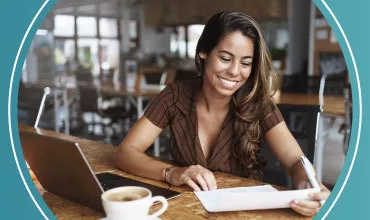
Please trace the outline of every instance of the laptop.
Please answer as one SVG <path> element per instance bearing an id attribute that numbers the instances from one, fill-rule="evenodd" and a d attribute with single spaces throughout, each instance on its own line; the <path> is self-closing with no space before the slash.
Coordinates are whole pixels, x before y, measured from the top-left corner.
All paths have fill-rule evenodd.
<path id="1" fill-rule="evenodd" d="M 25 131 L 19 131 L 20 139 L 25 159 L 44 189 L 59 196 L 88 207 L 103 212 L 101 200 L 101 194 L 106 190 L 117 187 L 124 186 L 140 186 L 151 190 L 153 196 L 162 196 L 168 199 L 173 198 L 181 194 L 177 192 L 138 181 L 107 172 L 96 174 L 93 171 L 78 144 L 70 141 Z"/>

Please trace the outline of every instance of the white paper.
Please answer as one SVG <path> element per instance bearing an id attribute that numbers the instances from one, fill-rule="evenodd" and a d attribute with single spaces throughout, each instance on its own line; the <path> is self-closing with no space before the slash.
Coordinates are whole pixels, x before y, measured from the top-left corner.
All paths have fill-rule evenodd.
<path id="1" fill-rule="evenodd" d="M 272 192 L 277 191 L 275 188 L 270 185 L 261 185 L 261 186 L 243 187 L 230 188 L 220 189 L 217 190 L 204 192 L 205 191 L 197 192 L 194 193 L 201 193 L 199 194 L 206 193 L 212 193 L 214 192 L 218 194 L 218 193 L 235 192 L 243 193 L 250 192 Z"/>
<path id="2" fill-rule="evenodd" d="M 304 199 L 309 199 L 308 194 L 314 192 L 318 192 L 321 190 L 318 188 L 300 190 L 278 191 L 270 185 L 263 185 L 265 186 L 243 187 L 233 188 L 216 190 L 204 192 L 205 191 L 198 192 L 194 192 L 205 208 L 209 212 L 239 211 L 244 210 L 272 209 L 283 208 L 288 208 L 290 207 L 289 203 L 295 199 L 299 200 Z"/>

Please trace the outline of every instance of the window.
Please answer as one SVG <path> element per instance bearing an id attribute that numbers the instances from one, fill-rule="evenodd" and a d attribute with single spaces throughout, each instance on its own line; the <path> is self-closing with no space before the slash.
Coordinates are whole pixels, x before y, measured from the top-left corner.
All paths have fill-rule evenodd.
<path id="1" fill-rule="evenodd" d="M 101 69 L 104 70 L 108 70 L 113 68 L 117 69 L 119 66 L 119 42 L 118 40 L 106 39 L 102 39 L 99 46 L 100 48 L 99 53 L 101 64 Z"/>
<path id="2" fill-rule="evenodd" d="M 175 54 L 179 57 L 187 57 L 194 58 L 195 56 L 195 52 L 197 43 L 199 39 L 204 28 L 204 25 L 191 25 L 187 26 L 179 26 L 175 27 L 174 33 L 171 36 L 171 40 L 170 44 L 171 52 Z"/>
<path id="3" fill-rule="evenodd" d="M 100 36 L 103 37 L 116 37 L 118 36 L 117 31 L 117 21 L 116 19 L 106 18 L 101 18 L 99 21 L 99 28 Z"/>
<path id="4" fill-rule="evenodd" d="M 129 47 L 130 49 L 134 48 L 138 48 L 139 46 L 139 40 L 138 31 L 139 27 L 138 26 L 138 22 L 135 20 L 131 20 L 129 23 L 129 35 L 130 43 Z"/>
<path id="5" fill-rule="evenodd" d="M 95 37 L 97 34 L 97 27 L 96 18 L 92 17 L 77 17 L 77 32 L 78 36 L 90 36 Z"/>
<path id="6" fill-rule="evenodd" d="M 71 71 L 72 67 L 71 65 L 74 63 L 75 57 L 75 41 L 72 39 L 56 39 L 55 42 L 54 56 L 55 56 L 56 71 L 59 72 L 67 71 L 67 72 Z"/>
<path id="7" fill-rule="evenodd" d="M 67 15 L 55 15 L 55 27 L 54 31 L 55 41 L 55 48 L 54 53 L 56 68 L 57 72 L 64 71 L 72 71 L 76 65 L 81 64 L 86 68 L 90 69 L 93 75 L 98 76 L 101 70 L 115 69 L 115 71 L 119 71 L 119 54 L 120 46 L 118 30 L 118 19 L 105 17 L 99 18 L 88 16 L 78 16 L 78 17 Z M 77 33 L 75 33 L 75 23 L 76 24 Z"/>
<path id="8" fill-rule="evenodd" d="M 74 29 L 75 25 L 74 20 L 74 16 L 66 15 L 56 15 L 55 18 L 55 24 L 54 31 L 53 31 L 55 36 L 59 36 L 70 37 L 74 36 Z"/>
<path id="9" fill-rule="evenodd" d="M 98 75 L 100 71 L 100 67 L 98 57 L 98 39 L 94 38 L 79 38 L 77 42 L 78 44 L 78 59 L 80 63 L 81 64 L 86 68 L 91 69 L 92 74 L 96 76 Z"/>
<path id="10" fill-rule="evenodd" d="M 195 54 L 197 43 L 203 31 L 204 27 L 204 25 L 189 25 L 188 28 L 188 39 L 187 46 L 188 54 L 190 58 L 195 58 Z"/>
<path id="11" fill-rule="evenodd" d="M 186 27 L 184 26 L 177 26 L 176 28 L 175 26 L 174 32 L 171 36 L 170 48 L 172 53 L 176 54 L 176 56 L 181 57 L 185 57 L 186 55 L 186 46 L 185 35 L 185 31 Z"/>

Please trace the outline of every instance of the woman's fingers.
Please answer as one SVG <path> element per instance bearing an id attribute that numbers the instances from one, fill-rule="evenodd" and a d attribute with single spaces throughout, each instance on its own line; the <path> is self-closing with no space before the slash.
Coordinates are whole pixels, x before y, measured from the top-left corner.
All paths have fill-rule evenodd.
<path id="1" fill-rule="evenodd" d="M 322 184 L 320 184 L 321 190 L 320 192 L 310 193 L 309 196 L 311 199 L 316 200 L 327 200 L 330 195 L 330 191 Z"/>
<path id="2" fill-rule="evenodd" d="M 330 192 L 326 191 L 322 191 L 322 192 L 313 193 L 309 194 L 309 197 L 314 200 L 327 200 L 328 196 L 329 198 Z"/>
<path id="3" fill-rule="evenodd" d="M 199 187 L 191 178 L 187 177 L 184 179 L 184 181 L 185 183 L 192 188 L 193 188 L 194 191 L 201 191 L 201 189 Z"/>
<path id="4" fill-rule="evenodd" d="M 293 204 L 299 205 L 299 206 L 308 208 L 313 209 L 321 208 L 320 207 L 320 203 L 318 201 L 304 200 L 293 200 Z"/>
<path id="5" fill-rule="evenodd" d="M 183 184 L 187 184 L 188 185 L 196 191 L 200 191 L 202 190 L 207 191 L 217 189 L 217 184 L 214 176 L 212 172 L 205 168 L 199 165 L 193 165 L 193 166 L 176 169 L 171 173 L 170 174 L 171 183 L 179 185 Z"/>
<path id="6" fill-rule="evenodd" d="M 208 191 L 208 185 L 201 174 L 197 173 L 199 174 L 196 174 L 195 178 L 198 183 L 202 188 L 204 191 Z"/>
<path id="7" fill-rule="evenodd" d="M 322 183 L 318 183 L 320 184 L 321 192 L 310 193 L 308 197 L 313 200 L 295 200 L 290 203 L 292 209 L 297 212 L 303 215 L 308 216 L 312 216 L 314 215 L 320 210 L 321 206 L 320 201 L 325 200 L 329 197 L 330 193 L 330 192 Z M 306 179 L 305 181 L 301 181 L 298 185 L 298 189 L 301 189 L 312 188 L 312 187 Z"/>
<path id="8" fill-rule="evenodd" d="M 291 202 L 291 208 L 297 212 L 305 216 L 312 216 L 316 214 L 318 212 L 319 208 L 309 208 L 305 206 L 302 206 L 300 203 L 300 201 L 295 201 Z"/>
<path id="9" fill-rule="evenodd" d="M 203 176 L 203 177 L 205 180 L 207 184 L 208 188 L 208 190 L 216 190 L 217 188 L 217 183 L 212 172 L 205 172 Z"/>

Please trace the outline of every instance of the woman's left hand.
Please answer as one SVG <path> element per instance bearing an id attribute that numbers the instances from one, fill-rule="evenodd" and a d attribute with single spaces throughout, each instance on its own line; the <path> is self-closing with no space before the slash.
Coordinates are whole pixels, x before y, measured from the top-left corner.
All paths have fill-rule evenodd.
<path id="1" fill-rule="evenodd" d="M 298 213 L 299 213 L 305 216 L 314 216 L 320 210 L 321 206 L 320 202 L 321 200 L 325 200 L 329 197 L 330 193 L 330 192 L 324 185 L 320 183 L 320 185 L 321 191 L 319 192 L 309 194 L 309 197 L 313 200 L 293 200 L 290 204 L 291 208 Z M 302 189 L 311 188 L 311 185 L 306 181 L 297 188 Z"/>

